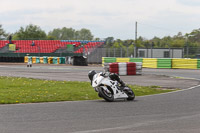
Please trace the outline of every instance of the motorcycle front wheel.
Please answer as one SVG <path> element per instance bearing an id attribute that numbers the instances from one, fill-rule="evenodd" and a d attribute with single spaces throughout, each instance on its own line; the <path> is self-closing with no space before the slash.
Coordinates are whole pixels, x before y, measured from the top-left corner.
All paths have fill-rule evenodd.
<path id="1" fill-rule="evenodd" d="M 99 89 L 99 95 L 107 101 L 109 102 L 113 102 L 114 101 L 114 97 L 112 93 L 109 93 L 106 91 L 101 87 Z"/>
<path id="2" fill-rule="evenodd" d="M 131 88 L 127 87 L 130 88 L 126 91 L 124 92 L 126 93 L 128 97 L 127 100 L 130 101 L 134 100 L 135 99 L 135 95 Z"/>

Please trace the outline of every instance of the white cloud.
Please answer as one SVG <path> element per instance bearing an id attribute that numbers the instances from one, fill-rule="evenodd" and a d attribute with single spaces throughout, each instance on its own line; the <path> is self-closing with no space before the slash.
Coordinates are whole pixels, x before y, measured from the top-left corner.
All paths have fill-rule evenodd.
<path id="1" fill-rule="evenodd" d="M 190 27 L 186 24 L 190 23 L 194 26 L 198 26 L 199 17 L 195 17 L 200 13 L 200 3 L 196 0 L 169 0 L 165 1 L 161 0 L 72 0 L 14 0 L 1 0 L 1 5 L 0 16 L 1 18 L 0 23 L 5 27 L 7 32 L 14 32 L 19 29 L 20 26 L 25 26 L 31 23 L 38 25 L 45 29 L 47 32 L 52 29 L 60 27 L 85 28 L 89 28 L 95 36 L 100 37 L 115 36 L 113 37 L 125 39 L 128 38 L 133 38 L 134 30 L 134 26 L 135 20 L 142 24 L 153 25 L 160 27 L 164 27 L 167 29 L 172 29 L 174 35 L 177 30 L 177 33 L 183 29 L 184 23 L 188 26 L 187 30 L 190 28 L 196 28 L 191 26 Z M 144 27 L 146 26 L 141 26 L 139 30 L 140 35 L 149 37 L 162 35 L 162 36 L 166 35 L 171 34 L 170 30 L 162 30 L 161 28 L 159 32 L 155 32 L 155 28 L 145 30 Z M 195 2 L 195 6 L 192 5 L 192 2 Z M 191 23 L 189 20 L 196 21 Z"/>

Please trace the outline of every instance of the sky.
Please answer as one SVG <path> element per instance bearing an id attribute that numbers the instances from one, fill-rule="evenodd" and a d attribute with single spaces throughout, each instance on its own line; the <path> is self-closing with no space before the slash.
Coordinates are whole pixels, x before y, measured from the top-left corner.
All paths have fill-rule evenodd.
<path id="1" fill-rule="evenodd" d="M 26 28 L 25 27 L 30 24 L 33 24 L 38 26 L 47 33 L 55 28 L 60 28 L 64 27 L 71 28 L 78 30 L 85 28 L 89 29 L 96 39 L 96 37 L 103 39 L 107 37 L 113 37 L 116 39 L 120 39 L 124 40 L 129 39 L 135 39 L 135 24 L 137 21 L 137 37 L 141 36 L 147 39 L 151 39 L 156 36 L 161 38 L 165 36 L 173 36 L 178 34 L 178 32 L 182 32 L 183 34 L 192 32 L 192 30 L 200 28 L 200 0 L 0 0 L 0 23 L 3 29 L 8 33 L 13 33 L 17 31 L 22 27 Z"/>

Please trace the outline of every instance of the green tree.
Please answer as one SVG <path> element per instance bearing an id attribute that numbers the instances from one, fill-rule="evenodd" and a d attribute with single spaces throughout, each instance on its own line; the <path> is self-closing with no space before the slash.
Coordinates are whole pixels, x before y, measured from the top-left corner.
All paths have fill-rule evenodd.
<path id="1" fill-rule="evenodd" d="M 58 40 L 72 40 L 76 39 L 75 34 L 76 31 L 72 28 L 68 28 L 64 27 L 62 29 L 58 28 L 57 29 L 53 29 L 53 31 L 50 31 L 48 34 L 48 36 L 51 36 Z"/>
<path id="2" fill-rule="evenodd" d="M 92 40 L 93 38 L 93 36 L 90 30 L 88 29 L 83 28 L 83 30 L 82 28 L 79 32 L 78 30 L 78 39 L 83 40 Z"/>
<path id="3" fill-rule="evenodd" d="M 184 47 L 186 42 L 184 41 L 186 41 L 184 36 L 183 36 L 181 32 L 180 32 L 172 38 L 171 47 L 181 48 Z"/>
<path id="4" fill-rule="evenodd" d="M 188 40 L 189 41 L 194 42 L 192 43 L 199 42 L 200 42 L 200 29 L 196 29 L 191 32 L 192 33 L 186 34 L 186 36 Z"/>
<path id="5" fill-rule="evenodd" d="M 185 43 L 185 40 L 183 39 L 176 39 L 172 41 L 171 46 L 172 47 L 176 48 L 180 48 L 184 47 Z"/>
<path id="6" fill-rule="evenodd" d="M 1 23 L 0 26 L 0 40 L 4 39 L 7 35 L 4 29 L 3 30 Z"/>
<path id="7" fill-rule="evenodd" d="M 93 36 L 90 30 L 86 29 L 84 29 L 84 28 L 79 31 L 74 30 L 73 28 L 69 28 L 63 27 L 62 29 L 58 28 L 57 29 L 53 29 L 53 31 L 50 31 L 48 34 L 48 36 L 50 36 L 54 37 L 58 40 L 92 40 L 93 38 Z"/>
<path id="8" fill-rule="evenodd" d="M 107 37 L 105 40 L 105 44 L 107 48 L 108 46 L 108 48 L 112 46 L 114 42 L 114 37 Z"/>
<path id="9" fill-rule="evenodd" d="M 139 37 L 137 40 L 137 42 L 134 42 L 137 44 L 136 47 L 146 47 L 145 43 L 146 43 L 147 40 L 144 38 L 140 36 Z"/>
<path id="10" fill-rule="evenodd" d="M 14 35 L 13 39 L 16 40 L 30 40 L 28 39 L 37 40 L 43 40 L 47 39 L 47 37 L 45 31 L 42 30 L 39 26 L 31 24 L 30 23 L 27 27 L 26 25 L 26 28 L 20 27 L 20 28 Z"/>

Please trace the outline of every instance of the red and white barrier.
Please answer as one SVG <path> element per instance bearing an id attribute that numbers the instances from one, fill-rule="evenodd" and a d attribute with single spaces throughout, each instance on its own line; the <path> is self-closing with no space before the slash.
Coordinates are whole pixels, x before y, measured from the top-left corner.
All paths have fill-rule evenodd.
<path id="1" fill-rule="evenodd" d="M 109 63 L 109 68 L 108 69 L 110 72 L 119 74 L 119 68 L 118 63 Z"/>
<path id="2" fill-rule="evenodd" d="M 107 72 L 108 71 L 112 73 L 116 73 L 120 75 L 138 75 L 142 74 L 142 62 L 129 62 L 125 63 L 105 63 L 104 66 L 104 70 Z"/>
<path id="3" fill-rule="evenodd" d="M 118 63 L 119 71 L 119 75 L 127 75 L 127 63 Z"/>

